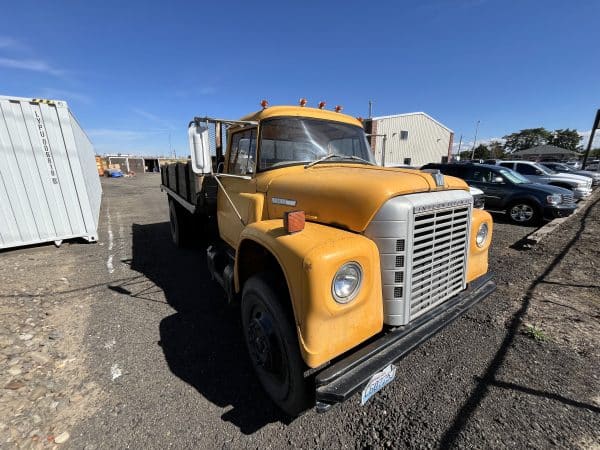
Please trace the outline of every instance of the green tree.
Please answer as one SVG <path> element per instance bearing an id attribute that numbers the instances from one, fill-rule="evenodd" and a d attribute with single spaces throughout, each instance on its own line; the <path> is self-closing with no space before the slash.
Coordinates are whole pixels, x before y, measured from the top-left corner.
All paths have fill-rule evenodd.
<path id="1" fill-rule="evenodd" d="M 553 138 L 553 133 L 542 127 L 541 128 L 525 129 L 521 130 L 518 132 L 504 136 L 505 142 L 504 148 L 507 153 L 511 153 L 517 151 L 522 150 L 541 145 L 547 144 Z"/>
<path id="2" fill-rule="evenodd" d="M 490 158 L 497 159 L 503 159 L 506 154 L 504 147 L 504 146 L 501 142 L 497 141 L 492 141 L 488 144 L 488 148 L 490 153 Z"/>
<path id="3" fill-rule="evenodd" d="M 580 143 L 582 139 L 576 129 L 558 129 L 554 131 L 551 138 L 548 143 L 555 146 L 566 149 L 574 151 L 580 150 Z"/>
<path id="4" fill-rule="evenodd" d="M 485 144 L 480 144 L 475 148 L 474 153 L 474 159 L 478 160 L 479 159 L 488 159 L 490 156 L 490 152 L 488 148 Z"/>

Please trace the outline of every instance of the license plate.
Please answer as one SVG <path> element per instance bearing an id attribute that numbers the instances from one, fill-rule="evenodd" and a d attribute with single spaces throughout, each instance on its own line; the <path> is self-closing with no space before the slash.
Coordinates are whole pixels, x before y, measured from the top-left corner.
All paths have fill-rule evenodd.
<path id="1" fill-rule="evenodd" d="M 394 379 L 396 374 L 396 368 L 393 364 L 386 367 L 386 368 L 372 376 L 365 388 L 363 389 L 361 399 L 361 406 L 365 404 L 368 400 Z"/>

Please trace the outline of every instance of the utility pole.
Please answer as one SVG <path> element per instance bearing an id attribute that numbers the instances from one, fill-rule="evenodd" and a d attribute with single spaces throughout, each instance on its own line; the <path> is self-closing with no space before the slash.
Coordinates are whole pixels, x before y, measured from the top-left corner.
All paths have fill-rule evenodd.
<path id="1" fill-rule="evenodd" d="M 476 123 L 476 126 L 474 140 L 471 156 L 471 160 L 475 159 L 474 158 L 474 150 L 475 152 L 477 138 L 480 121 L 479 119 Z"/>
<path id="2" fill-rule="evenodd" d="M 458 149 L 457 156 L 460 161 L 460 154 L 461 150 L 462 142 L 463 135 L 461 134 L 460 136 Z"/>
<path id="3" fill-rule="evenodd" d="M 590 135 L 588 143 L 582 164 L 582 170 L 585 170 L 590 151 L 592 147 L 593 142 L 595 135 L 596 129 L 598 129 L 600 125 L 600 108 L 597 112 L 592 129 Z"/>
<path id="4" fill-rule="evenodd" d="M 373 101 L 371 100 L 369 100 L 368 105 L 369 105 L 368 110 L 368 117 L 369 119 L 372 118 L 372 107 Z"/>

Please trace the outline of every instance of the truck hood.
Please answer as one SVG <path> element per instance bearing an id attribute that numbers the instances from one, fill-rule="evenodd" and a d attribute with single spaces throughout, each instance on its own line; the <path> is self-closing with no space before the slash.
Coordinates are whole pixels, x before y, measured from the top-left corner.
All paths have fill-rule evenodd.
<path id="1" fill-rule="evenodd" d="M 331 225 L 357 232 L 363 232 L 385 201 L 395 196 L 423 192 L 453 189 L 468 190 L 466 183 L 458 178 L 444 176 L 444 186 L 437 186 L 431 174 L 414 170 L 395 168 L 388 168 L 358 164 L 344 164 L 327 163 L 307 168 L 297 166 L 288 170 L 283 169 L 280 175 L 271 176 L 267 184 L 257 188 L 267 193 L 266 200 L 269 219 L 282 218 L 285 211 L 304 210 L 307 220 Z"/>
<path id="2" fill-rule="evenodd" d="M 549 175 L 541 175 L 551 181 L 563 181 L 572 184 L 576 183 L 585 185 L 589 182 L 589 178 L 581 175 L 570 174 L 564 173 L 557 173 Z"/>

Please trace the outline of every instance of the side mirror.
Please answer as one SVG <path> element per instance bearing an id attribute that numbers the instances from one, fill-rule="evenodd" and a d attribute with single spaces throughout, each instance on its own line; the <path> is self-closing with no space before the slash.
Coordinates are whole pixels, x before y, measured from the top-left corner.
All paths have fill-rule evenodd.
<path id="1" fill-rule="evenodd" d="M 493 178 L 492 183 L 499 184 L 505 183 L 503 177 L 499 176 L 497 176 Z"/>
<path id="2" fill-rule="evenodd" d="M 191 123 L 188 132 L 188 136 L 191 158 L 193 172 L 200 175 L 212 174 L 212 160 L 210 152 L 209 137 L 208 128 L 197 123 Z"/>

